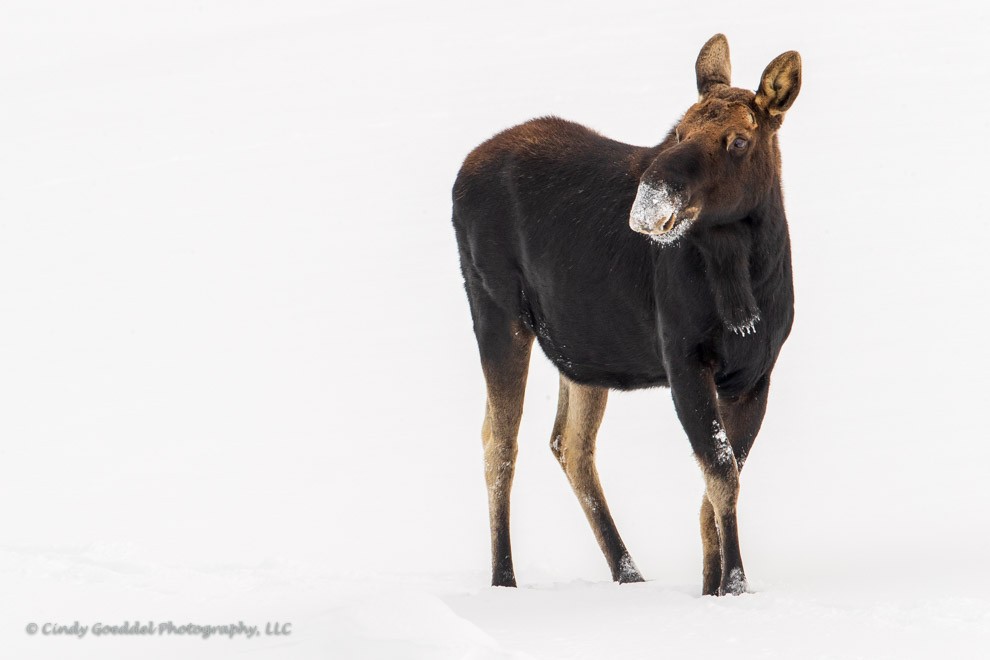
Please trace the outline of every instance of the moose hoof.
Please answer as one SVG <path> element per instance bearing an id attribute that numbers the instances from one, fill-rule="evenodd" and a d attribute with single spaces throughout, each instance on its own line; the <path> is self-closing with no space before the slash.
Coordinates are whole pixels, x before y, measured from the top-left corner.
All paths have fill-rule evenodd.
<path id="1" fill-rule="evenodd" d="M 503 571 L 493 574 L 491 585 L 494 587 L 510 587 L 514 588 L 517 586 L 513 571 Z"/>
<path id="2" fill-rule="evenodd" d="M 719 589 L 719 595 L 740 595 L 747 592 L 748 586 L 746 578 L 741 568 L 735 568 L 730 571 L 727 577 L 723 582 Z"/>
<path id="3" fill-rule="evenodd" d="M 630 573 L 624 573 L 619 576 L 617 582 L 621 584 L 638 583 L 646 582 L 640 573 L 635 571 Z"/>
<path id="4" fill-rule="evenodd" d="M 617 573 L 614 577 L 615 581 L 621 584 L 634 583 L 640 583 L 645 581 L 629 555 L 625 555 L 620 560 Z"/>

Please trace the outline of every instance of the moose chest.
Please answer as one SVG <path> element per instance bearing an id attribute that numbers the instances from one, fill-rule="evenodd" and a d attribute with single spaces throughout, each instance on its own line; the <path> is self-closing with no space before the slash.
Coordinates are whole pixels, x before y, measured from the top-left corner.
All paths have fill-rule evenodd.
<path id="1" fill-rule="evenodd" d="M 657 324 L 665 363 L 686 359 L 707 365 L 712 371 L 716 385 L 721 393 L 734 395 L 752 388 L 762 377 L 771 371 L 793 321 L 793 297 L 786 229 L 764 228 L 758 231 L 738 225 L 726 232 L 701 232 L 677 248 L 657 251 L 655 289 Z M 781 243 L 770 250 L 764 249 L 768 234 L 775 235 Z"/>

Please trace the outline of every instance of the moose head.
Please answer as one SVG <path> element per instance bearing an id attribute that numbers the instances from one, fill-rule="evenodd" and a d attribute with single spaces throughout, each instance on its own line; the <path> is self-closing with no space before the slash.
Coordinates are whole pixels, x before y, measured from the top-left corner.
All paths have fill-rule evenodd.
<path id="1" fill-rule="evenodd" d="M 665 140 L 657 157 L 642 175 L 629 218 L 630 227 L 664 245 L 673 244 L 693 226 L 713 226 L 745 218 L 758 207 L 779 175 L 780 160 L 776 137 L 786 112 L 797 97 L 801 84 L 801 58 L 796 51 L 787 51 L 776 58 L 765 68 L 757 92 L 732 87 L 728 42 L 723 34 L 717 34 L 704 45 L 697 58 L 696 71 L 699 100 L 690 107 Z"/>

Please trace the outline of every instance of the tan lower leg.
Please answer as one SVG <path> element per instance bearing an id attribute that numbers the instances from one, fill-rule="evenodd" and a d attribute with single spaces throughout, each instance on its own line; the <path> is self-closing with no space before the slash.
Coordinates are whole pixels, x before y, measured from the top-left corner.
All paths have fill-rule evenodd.
<path id="1" fill-rule="evenodd" d="M 561 401 L 558 405 L 558 413 L 551 445 L 582 507 L 608 563 L 614 579 L 620 582 L 643 581 L 640 574 L 619 536 L 604 496 L 595 464 L 595 442 L 607 402 L 608 389 L 580 385 L 568 382 L 561 378 Z"/>
<path id="2" fill-rule="evenodd" d="M 514 586 L 515 582 L 509 534 L 509 498 L 514 472 L 514 466 L 517 453 L 517 445 L 515 437 L 496 434 L 489 406 L 487 408 L 482 433 L 484 449 L 485 473 L 488 497 L 491 538 L 492 570 L 492 584 L 499 586 Z"/>
<path id="3" fill-rule="evenodd" d="M 719 593 L 728 593 L 737 594 L 745 592 L 747 586 L 742 562 L 737 529 L 736 506 L 739 490 L 738 472 L 734 460 L 728 471 L 705 471 L 707 485 L 706 499 L 710 502 L 717 531 L 721 558 L 721 575 Z"/>
<path id="4" fill-rule="evenodd" d="M 715 520 L 713 507 L 706 494 L 703 498 L 700 514 L 700 523 L 703 548 L 703 595 L 717 595 L 721 580 L 721 559 L 720 540 Z"/>
<path id="5" fill-rule="evenodd" d="M 513 333 L 509 351 L 497 362 L 482 362 L 487 386 L 486 412 L 482 430 L 485 464 L 485 473 L 489 504 L 492 559 L 492 585 L 515 586 L 509 531 L 509 502 L 517 450 L 517 436 L 521 419 L 529 359 L 533 336 L 520 330 Z"/>

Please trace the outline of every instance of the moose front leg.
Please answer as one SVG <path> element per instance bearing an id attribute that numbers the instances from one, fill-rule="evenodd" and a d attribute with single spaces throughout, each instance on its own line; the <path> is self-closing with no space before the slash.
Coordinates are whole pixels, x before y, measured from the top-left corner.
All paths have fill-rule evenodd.
<path id="1" fill-rule="evenodd" d="M 766 411 L 769 385 L 769 377 L 765 376 L 759 380 L 754 388 L 744 395 L 731 397 L 719 397 L 718 408 L 728 436 L 740 474 L 761 426 Z M 703 544 L 703 594 L 708 595 L 717 595 L 720 587 L 722 572 L 719 536 L 713 507 L 706 493 L 703 497 L 700 519 L 701 533 Z"/>
<path id="2" fill-rule="evenodd" d="M 703 595 L 719 595 L 722 573 L 720 539 L 719 533 L 716 525 L 714 510 L 706 490 L 703 495 L 700 516 L 700 524 L 703 554 Z"/>
<path id="3" fill-rule="evenodd" d="M 704 589 L 706 594 L 740 594 L 746 591 L 746 581 L 739 545 L 736 516 L 736 506 L 739 490 L 739 470 L 735 454 L 729 440 L 719 409 L 712 371 L 706 365 L 688 363 L 668 369 L 676 411 L 680 421 L 688 436 L 706 482 L 706 500 L 710 506 L 715 523 L 720 563 L 716 590 L 714 563 L 715 539 L 707 527 L 702 528 L 705 551 L 705 580 Z M 702 515 L 706 513 L 703 506 Z"/>

